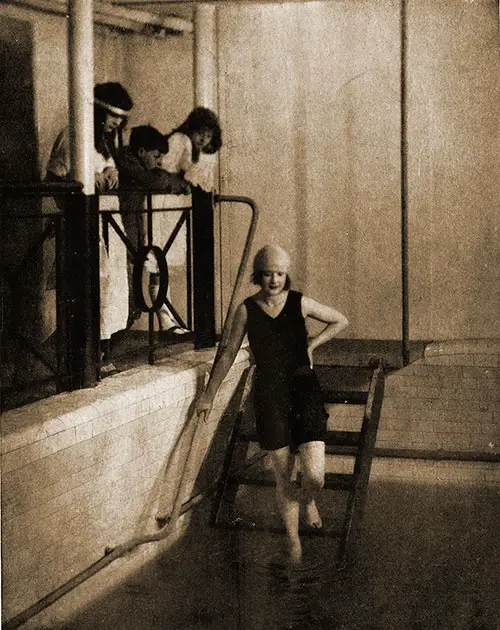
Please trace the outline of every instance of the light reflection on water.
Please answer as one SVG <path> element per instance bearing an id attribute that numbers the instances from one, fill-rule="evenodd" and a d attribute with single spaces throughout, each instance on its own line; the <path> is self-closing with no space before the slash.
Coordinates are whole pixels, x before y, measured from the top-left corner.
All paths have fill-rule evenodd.
<path id="1" fill-rule="evenodd" d="M 247 590 L 241 595 L 248 598 L 251 590 L 255 593 L 253 605 L 243 605 L 245 612 L 241 630 L 315 630 L 332 628 L 331 609 L 327 614 L 321 605 L 320 594 L 332 580 L 332 573 L 339 580 L 339 575 L 328 561 L 323 559 L 319 560 L 312 558 L 298 566 L 291 565 L 283 561 L 282 557 L 274 555 L 258 559 L 246 561 L 243 569 L 245 577 L 243 587 Z"/>

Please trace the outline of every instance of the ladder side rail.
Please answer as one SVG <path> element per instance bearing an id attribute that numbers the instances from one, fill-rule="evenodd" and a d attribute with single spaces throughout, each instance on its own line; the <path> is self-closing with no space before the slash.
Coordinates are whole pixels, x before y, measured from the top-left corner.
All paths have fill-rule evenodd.
<path id="1" fill-rule="evenodd" d="M 240 429 L 245 415 L 248 411 L 248 407 L 247 402 L 252 388 L 254 372 L 254 365 L 252 364 L 247 369 L 243 375 L 242 379 L 244 383 L 240 400 L 234 423 L 229 435 L 228 444 L 225 455 L 222 470 L 218 481 L 219 487 L 214 505 L 213 524 L 218 525 L 220 518 L 223 499 L 229 489 L 231 479 L 230 472 L 236 450 L 239 442 L 238 438 Z"/>
<path id="2" fill-rule="evenodd" d="M 353 478 L 353 486 L 348 499 L 342 537 L 338 555 L 340 568 L 345 568 L 350 550 L 355 528 L 362 518 L 370 475 L 372 462 L 383 398 L 384 388 L 384 378 L 382 365 L 379 363 L 372 376 L 360 434 L 360 442 L 354 465 Z"/>

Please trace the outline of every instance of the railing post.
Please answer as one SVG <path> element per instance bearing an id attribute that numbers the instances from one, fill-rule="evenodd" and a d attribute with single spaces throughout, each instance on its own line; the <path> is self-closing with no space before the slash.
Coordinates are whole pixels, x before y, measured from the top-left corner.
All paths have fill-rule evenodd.
<path id="1" fill-rule="evenodd" d="M 215 263 L 214 244 L 214 228 L 213 224 L 214 216 L 213 194 L 204 191 L 198 187 L 192 187 L 192 231 L 193 253 L 193 298 L 194 316 L 195 348 L 214 347 L 216 339 L 215 312 L 215 291 L 214 268 Z"/>
<path id="2" fill-rule="evenodd" d="M 65 287 L 64 293 L 67 297 L 68 328 L 66 332 L 67 344 L 67 361 L 70 389 L 79 389 L 96 385 L 99 360 L 100 314 L 99 277 L 99 226 L 98 197 L 79 193 L 72 196 L 65 209 L 66 238 L 65 243 L 66 248 L 65 255 L 67 263 L 65 278 L 58 278 L 58 282 Z"/>

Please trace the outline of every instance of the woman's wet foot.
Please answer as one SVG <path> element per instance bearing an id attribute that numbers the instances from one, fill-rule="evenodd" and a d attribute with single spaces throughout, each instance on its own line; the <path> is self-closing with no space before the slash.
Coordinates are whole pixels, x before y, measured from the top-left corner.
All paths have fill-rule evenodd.
<path id="1" fill-rule="evenodd" d="M 306 505 L 305 510 L 305 519 L 307 526 L 316 529 L 321 529 L 323 525 L 322 520 L 317 508 L 315 501 L 313 500 Z"/>

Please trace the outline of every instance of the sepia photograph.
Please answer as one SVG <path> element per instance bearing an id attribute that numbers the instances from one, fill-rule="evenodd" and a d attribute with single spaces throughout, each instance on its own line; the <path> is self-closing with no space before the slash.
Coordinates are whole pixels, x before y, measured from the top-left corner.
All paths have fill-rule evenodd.
<path id="1" fill-rule="evenodd" d="M 0 353 L 1 629 L 26 630 L 500 630 L 500 0 L 1 0 L 0 5 Z"/>

